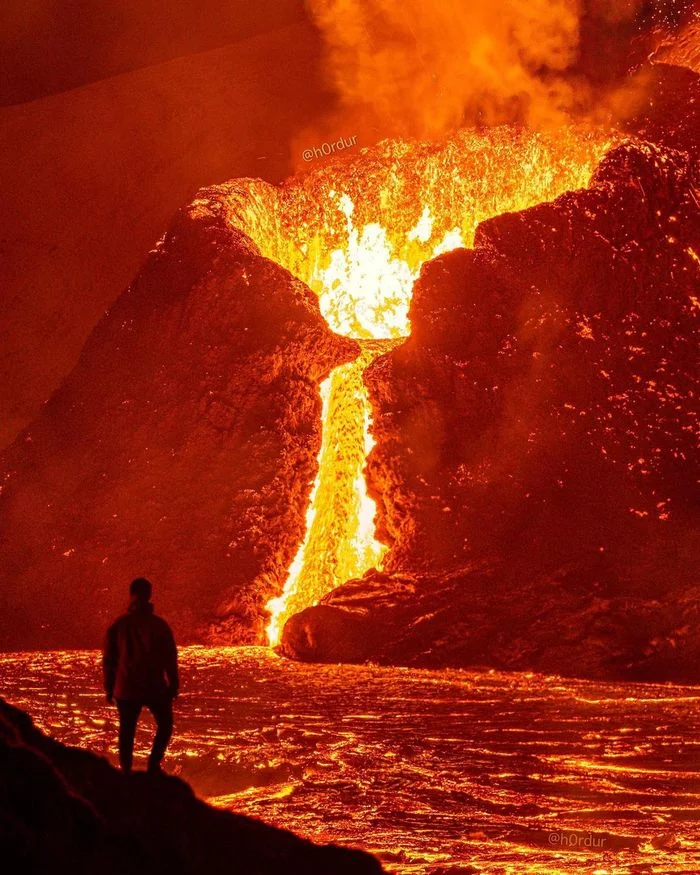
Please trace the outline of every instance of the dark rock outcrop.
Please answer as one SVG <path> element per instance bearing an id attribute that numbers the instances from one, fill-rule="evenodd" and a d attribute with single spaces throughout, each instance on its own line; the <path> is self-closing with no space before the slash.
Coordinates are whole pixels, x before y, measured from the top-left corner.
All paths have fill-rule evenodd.
<path id="1" fill-rule="evenodd" d="M 254 875 L 305 873 L 312 875 L 381 874 L 381 865 L 367 853 L 332 845 L 318 846 L 254 819 L 211 808 L 196 798 L 187 784 L 174 777 L 151 777 L 143 773 L 125 777 L 101 758 L 81 749 L 70 748 L 49 738 L 35 728 L 27 715 L 0 699 L 0 846 L 7 871 L 28 873 L 70 872 L 76 875 L 143 873 L 150 875 L 230 875 L 231 871 Z"/>
<path id="2" fill-rule="evenodd" d="M 567 194 L 553 202 L 490 220 L 479 226 L 474 251 L 456 250 L 426 265 L 414 291 L 411 340 L 377 362 L 365 374 L 374 407 L 377 448 L 369 467 L 370 480 L 385 506 L 381 528 L 392 547 L 389 569 L 458 567 L 465 556 L 540 552 L 569 559 L 572 546 L 598 551 L 639 544 L 650 534 L 686 523 L 695 493 L 693 470 L 697 372 L 696 298 L 699 280 L 700 212 L 695 200 L 700 170 L 686 155 L 630 143 L 607 155 L 588 190 Z"/>
<path id="3" fill-rule="evenodd" d="M 4 649 L 96 645 L 110 616 L 122 610 L 128 579 L 143 574 L 154 579 L 158 607 L 167 614 L 181 640 L 222 640 L 228 643 L 263 643 L 267 600 L 278 593 L 303 532 L 303 513 L 315 471 L 320 438 L 319 383 L 335 365 L 354 359 L 359 350 L 355 342 L 332 334 L 321 316 L 316 297 L 287 271 L 262 256 L 251 240 L 231 226 L 221 190 L 211 188 L 180 213 L 135 282 L 95 328 L 76 367 L 39 417 L 0 458 L 0 644 Z"/>
<path id="4" fill-rule="evenodd" d="M 375 447 L 368 464 L 368 479 L 379 506 L 380 537 L 391 545 L 383 575 L 373 574 L 346 584 L 288 623 L 283 642 L 285 652 L 303 658 L 374 659 L 387 662 L 532 668 L 601 677 L 624 676 L 698 678 L 697 577 L 700 542 L 697 532 L 697 317 L 700 282 L 700 170 L 689 154 L 645 143 L 626 143 L 607 154 L 589 187 L 530 209 L 485 221 L 477 231 L 474 250 L 456 250 L 426 264 L 415 287 L 411 313 L 412 335 L 406 344 L 377 360 L 365 374 L 374 410 Z"/>
<path id="5" fill-rule="evenodd" d="M 426 668 L 484 666 L 505 670 L 529 670 L 575 677 L 700 682 L 699 585 L 685 585 L 677 602 L 668 603 L 659 597 L 622 594 L 616 573 L 604 560 L 592 555 L 552 571 L 534 575 L 519 567 L 483 564 L 444 572 L 370 572 L 362 579 L 346 583 L 324 598 L 321 604 L 294 615 L 285 626 L 281 650 L 291 657 L 320 662 L 364 662 L 410 665 Z"/>

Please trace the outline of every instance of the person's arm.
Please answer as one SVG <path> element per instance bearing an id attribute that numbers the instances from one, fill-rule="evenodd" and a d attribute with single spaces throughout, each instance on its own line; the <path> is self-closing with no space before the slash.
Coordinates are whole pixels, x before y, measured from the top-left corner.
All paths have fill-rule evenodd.
<path id="1" fill-rule="evenodd" d="M 113 624 L 108 630 L 105 637 L 103 652 L 103 667 L 104 689 L 108 703 L 112 703 L 119 657 L 116 632 Z"/>
<path id="2" fill-rule="evenodd" d="M 178 695 L 179 689 L 179 675 L 178 668 L 177 649 L 172 631 L 169 626 L 166 626 L 165 655 L 165 672 L 169 687 L 170 694 L 174 698 Z"/>

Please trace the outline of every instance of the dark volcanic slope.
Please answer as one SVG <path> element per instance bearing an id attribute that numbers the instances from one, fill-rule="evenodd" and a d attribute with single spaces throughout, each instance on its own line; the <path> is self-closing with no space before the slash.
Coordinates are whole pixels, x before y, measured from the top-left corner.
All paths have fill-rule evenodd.
<path id="1" fill-rule="evenodd" d="M 234 872 L 256 875 L 303 873 L 310 875 L 346 875 L 383 872 L 378 862 L 366 853 L 330 845 L 318 846 L 256 820 L 214 809 L 197 800 L 188 785 L 173 777 L 152 778 L 142 773 L 126 778 L 104 760 L 88 752 L 60 744 L 34 728 L 28 716 L 0 699 L 0 844 L 6 871 L 29 873 L 63 872 L 107 875 L 147 873 L 151 875 L 229 875 Z"/>
<path id="2" fill-rule="evenodd" d="M 122 608 L 127 580 L 142 573 L 154 578 L 158 606 L 169 615 L 182 639 L 215 638 L 222 632 L 228 643 L 263 642 L 264 603 L 279 590 L 303 531 L 303 512 L 315 471 L 319 443 L 320 400 L 317 385 L 335 365 L 356 357 L 357 344 L 332 334 L 320 314 L 316 297 L 283 269 L 260 256 L 255 246 L 227 223 L 215 194 L 203 192 L 195 204 L 182 211 L 138 278 L 93 332 L 78 364 L 35 422 L 0 458 L 0 646 L 7 649 L 98 644 L 107 619 Z"/>
<path id="3" fill-rule="evenodd" d="M 649 144 L 626 144 L 606 156 L 588 189 L 564 195 L 552 203 L 486 221 L 477 231 L 475 248 L 446 254 L 425 265 L 414 291 L 411 340 L 374 363 L 365 375 L 374 408 L 376 446 L 369 463 L 369 481 L 380 502 L 380 532 L 391 546 L 386 575 L 374 574 L 336 589 L 317 606 L 290 620 L 285 631 L 285 652 L 311 659 L 362 659 L 435 665 L 476 663 L 598 676 L 700 677 L 698 644 L 697 423 L 697 316 L 700 293 L 700 172 L 687 153 Z"/>

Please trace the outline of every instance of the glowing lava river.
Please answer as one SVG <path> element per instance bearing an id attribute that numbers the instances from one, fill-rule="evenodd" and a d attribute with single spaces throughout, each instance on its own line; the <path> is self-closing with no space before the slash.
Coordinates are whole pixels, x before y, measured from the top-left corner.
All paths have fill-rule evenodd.
<path id="1" fill-rule="evenodd" d="M 168 770 L 182 776 L 210 803 L 256 817 L 312 839 L 362 847 L 378 855 L 388 872 L 451 875 L 459 873 L 700 873 L 700 690 L 677 685 L 595 683 L 529 674 L 448 670 L 436 671 L 344 665 L 307 665 L 284 661 L 267 648 L 195 648 L 182 650 L 183 694 L 178 698 L 175 735 L 168 759 Z M 40 728 L 65 743 L 86 747 L 115 761 L 116 715 L 100 693 L 99 656 L 93 651 L 5 654 L 0 657 L 1 695 L 32 714 Z M 146 719 L 137 741 L 143 753 L 151 728 Z"/>

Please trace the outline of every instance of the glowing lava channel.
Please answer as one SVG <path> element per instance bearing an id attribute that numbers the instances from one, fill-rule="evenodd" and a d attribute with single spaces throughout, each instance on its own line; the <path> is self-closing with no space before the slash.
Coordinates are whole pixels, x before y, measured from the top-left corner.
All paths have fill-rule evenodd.
<path id="1" fill-rule="evenodd" d="M 306 535 L 293 561 L 282 595 L 267 602 L 272 618 L 266 630 L 271 645 L 278 643 L 284 623 L 292 615 L 317 602 L 321 597 L 349 579 L 362 575 L 368 568 L 379 567 L 386 547 L 374 539 L 375 503 L 368 494 L 363 471 L 365 460 L 373 444 L 370 432 L 371 409 L 362 377 L 364 370 L 373 359 L 393 346 L 395 342 L 371 341 L 362 343 L 362 354 L 354 361 L 336 368 L 320 388 L 322 400 L 322 443 L 318 458 L 318 474 L 313 486 L 306 517 Z"/>
<path id="2" fill-rule="evenodd" d="M 270 645 L 278 644 L 286 619 L 318 601 L 346 580 L 362 576 L 369 568 L 380 568 L 386 546 L 374 539 L 375 503 L 368 494 L 364 474 L 364 463 L 374 443 L 370 432 L 371 408 L 362 377 L 366 367 L 378 356 L 400 343 L 411 332 L 408 314 L 412 288 L 423 261 L 414 259 L 414 267 L 394 254 L 394 247 L 385 229 L 377 223 L 369 223 L 360 230 L 353 225 L 354 204 L 347 194 L 330 193 L 330 198 L 346 218 L 347 246 L 333 250 L 327 266 L 314 272 L 309 284 L 317 293 L 322 314 L 334 332 L 357 338 L 363 350 L 356 360 L 335 369 L 320 388 L 322 400 L 322 443 L 318 458 L 318 471 L 307 508 L 305 537 L 293 561 L 282 595 L 266 603 L 272 617 L 266 631 Z M 433 234 L 433 221 L 429 207 L 425 207 L 416 226 L 406 234 L 406 246 L 425 246 Z M 458 227 L 453 229 L 431 247 L 430 257 L 464 244 Z"/>

